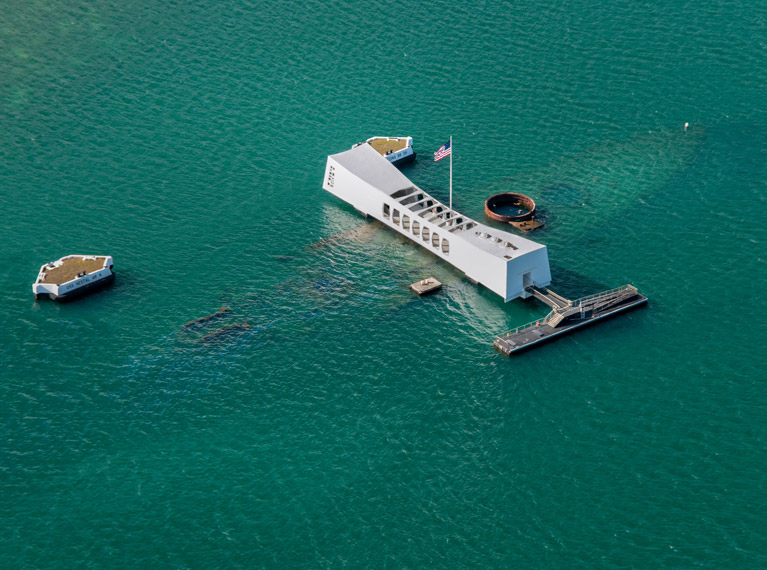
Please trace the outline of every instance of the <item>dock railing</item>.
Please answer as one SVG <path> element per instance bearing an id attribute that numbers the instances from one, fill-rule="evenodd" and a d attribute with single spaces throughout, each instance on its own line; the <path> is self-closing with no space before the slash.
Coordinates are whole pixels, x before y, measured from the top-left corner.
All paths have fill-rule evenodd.
<path id="1" fill-rule="evenodd" d="M 546 323 L 557 311 L 553 310 L 542 318 L 528 323 L 515 328 L 509 331 L 503 335 L 499 335 L 495 338 L 502 340 L 504 338 L 522 331 L 526 329 Z"/>
<path id="2" fill-rule="evenodd" d="M 630 290 L 634 293 L 638 292 L 637 288 L 632 285 L 629 284 L 619 287 L 598 293 L 579 298 L 573 301 L 573 305 L 578 304 L 583 304 L 596 299 L 606 297 L 620 293 L 624 291 Z"/>

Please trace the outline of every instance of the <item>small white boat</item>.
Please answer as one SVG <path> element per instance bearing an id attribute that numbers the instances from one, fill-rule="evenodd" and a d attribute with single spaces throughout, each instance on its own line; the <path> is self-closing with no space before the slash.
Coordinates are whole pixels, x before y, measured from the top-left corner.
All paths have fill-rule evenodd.
<path id="1" fill-rule="evenodd" d="M 353 146 L 352 149 L 362 144 L 368 144 L 393 164 L 398 167 L 409 163 L 415 159 L 416 155 L 413 148 L 413 141 L 412 137 L 373 137 L 366 140 L 365 143 L 359 143 Z"/>
<path id="2" fill-rule="evenodd" d="M 53 300 L 66 301 L 93 291 L 110 283 L 114 280 L 112 256 L 74 255 L 69 255 L 42 266 L 35 282 L 32 287 L 36 299 L 46 296 Z"/>

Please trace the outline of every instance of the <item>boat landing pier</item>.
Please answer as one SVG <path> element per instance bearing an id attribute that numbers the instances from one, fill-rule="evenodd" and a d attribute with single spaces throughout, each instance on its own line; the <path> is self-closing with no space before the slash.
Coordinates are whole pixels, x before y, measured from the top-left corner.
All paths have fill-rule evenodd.
<path id="1" fill-rule="evenodd" d="M 573 330 L 647 303 L 648 299 L 632 285 L 625 285 L 621 287 L 571 301 L 566 299 L 547 288 L 529 287 L 528 291 L 536 298 L 552 307 L 552 311 L 543 319 L 518 327 L 502 336 L 495 337 L 494 345 L 499 351 L 508 356 L 514 353 L 553 339 Z"/>

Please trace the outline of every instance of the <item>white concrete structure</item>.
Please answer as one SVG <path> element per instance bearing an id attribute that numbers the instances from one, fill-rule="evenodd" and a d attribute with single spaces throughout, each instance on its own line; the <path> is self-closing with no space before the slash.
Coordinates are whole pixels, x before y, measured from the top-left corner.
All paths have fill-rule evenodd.
<path id="1" fill-rule="evenodd" d="M 416 186 L 395 167 L 368 144 L 363 144 L 341 153 L 328 156 L 323 188 L 351 205 L 366 216 L 371 216 L 432 252 L 463 272 L 473 281 L 480 283 L 499 295 L 506 301 L 531 295 L 525 288 L 534 285 L 542 288 L 550 283 L 551 277 L 546 247 L 522 237 L 481 224 L 449 208 Z"/>
<path id="2" fill-rule="evenodd" d="M 76 297 L 96 288 L 110 283 L 114 278 L 112 256 L 69 255 L 44 265 L 40 269 L 38 276 L 32 287 L 36 298 L 47 296 L 54 300 L 65 300 Z"/>

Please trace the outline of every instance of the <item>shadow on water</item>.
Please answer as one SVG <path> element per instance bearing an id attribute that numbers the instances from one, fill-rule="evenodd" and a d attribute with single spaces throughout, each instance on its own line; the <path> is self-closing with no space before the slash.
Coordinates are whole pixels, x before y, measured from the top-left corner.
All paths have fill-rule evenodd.
<path id="1" fill-rule="evenodd" d="M 575 299 L 610 289 L 617 285 L 597 281 L 581 273 L 552 262 L 551 266 L 552 280 L 551 289 L 568 299 Z"/>

